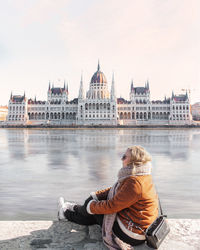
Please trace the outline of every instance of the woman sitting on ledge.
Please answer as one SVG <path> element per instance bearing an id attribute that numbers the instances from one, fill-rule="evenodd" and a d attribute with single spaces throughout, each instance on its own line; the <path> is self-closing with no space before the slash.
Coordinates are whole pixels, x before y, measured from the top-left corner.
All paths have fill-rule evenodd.
<path id="1" fill-rule="evenodd" d="M 145 239 L 144 233 L 138 228 L 138 226 L 143 230 L 149 227 L 151 223 L 155 220 L 158 215 L 158 204 L 157 195 L 152 181 L 151 170 L 151 157 L 147 151 L 140 146 L 135 146 L 128 148 L 122 158 L 123 167 L 119 170 L 117 182 L 110 188 L 92 193 L 82 206 L 69 202 L 65 202 L 62 196 L 59 200 L 58 213 L 58 220 L 66 219 L 72 222 L 83 225 L 90 225 L 99 224 L 102 228 L 102 235 L 105 245 L 110 249 L 120 249 L 119 245 L 124 242 L 132 246 L 135 246 L 144 243 Z"/>

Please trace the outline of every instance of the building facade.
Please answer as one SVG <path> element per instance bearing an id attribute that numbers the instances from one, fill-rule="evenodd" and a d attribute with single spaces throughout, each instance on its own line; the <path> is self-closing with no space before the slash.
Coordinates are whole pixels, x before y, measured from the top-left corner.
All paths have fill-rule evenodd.
<path id="1" fill-rule="evenodd" d="M 69 101 L 68 84 L 67 87 L 64 81 L 64 87 L 55 87 L 50 82 L 47 93 L 47 101 L 39 101 L 36 99 L 28 99 L 25 95 L 11 95 L 8 106 L 7 124 L 33 124 L 68 125 L 106 125 L 110 126 L 123 125 L 149 125 L 153 124 L 158 125 L 166 124 L 182 125 L 191 123 L 192 119 L 190 108 L 190 102 L 187 91 L 185 95 L 175 95 L 172 91 L 172 96 L 163 100 L 151 101 L 150 96 L 150 91 L 149 82 L 147 81 L 143 87 L 136 87 L 132 80 L 130 88 L 130 97 L 128 101 L 123 98 L 116 98 L 115 89 L 115 82 L 113 74 L 110 91 L 108 88 L 108 82 L 98 63 L 97 70 L 93 75 L 90 82 L 89 89 L 85 94 L 83 84 L 83 80 L 81 76 L 78 98 Z"/>
<path id="2" fill-rule="evenodd" d="M 0 122 L 1 122 L 5 121 L 8 114 L 8 107 L 6 106 L 0 106 Z"/>
<path id="3" fill-rule="evenodd" d="M 195 121 L 200 121 L 200 102 L 198 102 L 194 104 L 191 106 L 192 113 L 192 116 Z"/>

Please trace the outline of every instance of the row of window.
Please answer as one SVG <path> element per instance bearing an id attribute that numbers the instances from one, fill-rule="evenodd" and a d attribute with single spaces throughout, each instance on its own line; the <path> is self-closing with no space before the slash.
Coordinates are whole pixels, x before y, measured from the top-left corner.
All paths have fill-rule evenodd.
<path id="1" fill-rule="evenodd" d="M 186 110 L 184 109 L 189 110 L 189 106 L 187 105 L 188 106 L 183 106 L 179 105 L 181 106 L 173 106 L 173 110 L 176 110 L 174 109 L 179 110 Z"/>
<path id="2" fill-rule="evenodd" d="M 149 105 L 149 107 L 132 107 L 132 110 L 142 110 L 140 111 L 145 110 L 170 110 L 170 107 L 152 107 L 152 109 Z M 131 110 L 131 107 L 130 107 L 124 106 L 126 107 L 118 107 L 118 110 Z"/>
<path id="3" fill-rule="evenodd" d="M 16 109 L 16 111 L 21 110 L 25 110 L 25 106 L 9 106 L 9 110 L 11 111 L 15 111 Z"/>
<path id="4" fill-rule="evenodd" d="M 29 113 L 30 112 L 35 111 L 44 111 L 45 109 L 45 107 L 30 107 L 32 108 L 28 108 Z M 77 107 L 62 107 L 62 112 L 63 111 L 65 110 L 66 111 L 72 111 L 77 110 Z M 49 111 L 49 110 L 52 111 L 60 111 L 61 109 L 60 107 L 46 107 L 46 110 Z"/>
<path id="5" fill-rule="evenodd" d="M 18 120 L 24 119 L 24 115 L 9 115 L 9 120 L 17 120 L 20 119 Z"/>
<path id="6" fill-rule="evenodd" d="M 107 114 L 102 115 L 98 115 L 97 113 L 97 115 L 93 114 L 94 115 L 89 114 L 88 116 L 86 113 L 85 118 L 110 118 L 110 115 L 109 114 L 105 115 Z M 114 118 L 115 117 L 114 113 L 112 117 Z M 81 116 L 82 118 L 82 115 Z"/>
<path id="7" fill-rule="evenodd" d="M 71 112 L 69 113 L 45 113 L 47 114 L 43 113 L 28 113 L 29 119 L 32 120 L 49 119 L 55 120 L 58 119 L 58 120 L 63 119 L 71 119 L 75 120 L 76 118 L 76 114 L 75 112 Z"/>
<path id="8" fill-rule="evenodd" d="M 173 115 L 173 118 L 183 118 L 181 117 L 185 118 L 185 117 L 189 118 L 189 115 L 187 114 L 182 114 L 184 115 L 180 114 L 178 115 L 177 113 L 177 115 Z"/>
<path id="9" fill-rule="evenodd" d="M 88 97 L 92 98 L 93 99 L 104 99 L 107 95 L 107 93 L 102 92 L 104 91 L 99 91 L 97 92 L 90 92 L 88 93 Z"/>
<path id="10" fill-rule="evenodd" d="M 88 104 L 87 102 L 85 105 L 85 110 L 95 109 L 97 110 L 101 109 L 99 110 L 105 109 L 110 110 L 110 103 L 106 103 L 108 104 L 104 103 L 104 104 L 100 103 L 100 104 L 98 103 L 94 104 L 96 103 L 91 104 L 91 103 Z M 115 106 L 113 104 L 112 109 L 115 110 Z M 81 105 L 80 107 L 82 111 L 83 107 L 83 106 Z"/>

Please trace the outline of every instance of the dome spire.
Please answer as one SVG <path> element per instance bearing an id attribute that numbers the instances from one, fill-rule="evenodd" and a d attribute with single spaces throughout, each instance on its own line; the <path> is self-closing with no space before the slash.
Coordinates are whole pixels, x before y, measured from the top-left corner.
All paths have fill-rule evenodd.
<path id="1" fill-rule="evenodd" d="M 106 78 L 103 72 L 101 71 L 100 70 L 100 64 L 98 59 L 98 63 L 97 70 L 93 75 L 91 79 L 91 82 L 89 83 L 94 84 L 92 83 L 106 84 L 107 82 Z"/>
<path id="2" fill-rule="evenodd" d="M 98 61 L 97 71 L 100 71 L 100 67 L 99 58 Z"/>

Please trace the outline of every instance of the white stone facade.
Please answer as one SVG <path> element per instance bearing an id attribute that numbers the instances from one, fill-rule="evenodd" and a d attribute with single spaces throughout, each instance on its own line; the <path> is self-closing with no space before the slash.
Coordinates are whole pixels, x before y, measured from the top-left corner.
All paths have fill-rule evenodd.
<path id="1" fill-rule="evenodd" d="M 171 98 L 166 98 L 162 101 L 150 101 L 150 93 L 149 82 L 147 81 L 144 87 L 134 87 L 133 80 L 131 84 L 130 95 L 130 99 L 126 100 L 122 98 L 116 98 L 115 93 L 115 89 L 114 74 L 111 85 L 111 90 L 109 91 L 107 81 L 105 75 L 100 70 L 99 63 L 97 69 L 91 79 L 89 89 L 85 96 L 82 77 L 81 78 L 79 93 L 78 98 L 69 101 L 68 85 L 66 88 L 65 83 L 63 88 L 51 86 L 50 82 L 47 94 L 47 101 L 39 101 L 25 98 L 25 94 L 22 96 L 11 95 L 8 106 L 7 124 L 38 124 L 67 125 L 106 125 L 110 126 L 123 125 L 166 125 L 170 124 L 179 125 L 191 124 L 192 118 L 190 108 L 190 101 L 187 93 L 184 95 L 176 95 L 172 94 Z"/>

